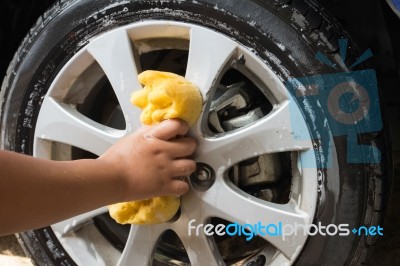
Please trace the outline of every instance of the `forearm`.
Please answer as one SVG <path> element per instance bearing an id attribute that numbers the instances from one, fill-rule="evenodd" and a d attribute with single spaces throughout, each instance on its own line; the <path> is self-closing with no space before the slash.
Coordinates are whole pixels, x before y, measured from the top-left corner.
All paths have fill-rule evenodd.
<path id="1" fill-rule="evenodd" d="M 184 122 L 177 120 L 167 120 L 153 127 L 142 127 L 132 134 L 122 138 L 97 159 L 90 160 L 64 161 L 64 162 L 39 159 L 6 151 L 0 151 L 0 202 L 1 206 L 0 225 L 0 235 L 42 227 L 109 204 L 166 195 L 182 195 L 188 191 L 189 185 L 184 181 L 175 178 L 190 175 L 196 168 L 195 162 L 186 158 L 194 153 L 196 146 L 195 140 L 188 138 L 175 138 L 184 135 L 190 130 Z"/>
<path id="2" fill-rule="evenodd" d="M 124 193 L 124 183 L 117 178 L 112 168 L 97 160 L 84 160 L 63 162 L 35 159 L 31 157 L 4 151 L 0 151 L 1 180 L 0 185 L 0 201 L 2 208 L 0 222 L 0 235 L 45 226 L 78 214 L 109 204 L 122 201 Z"/>

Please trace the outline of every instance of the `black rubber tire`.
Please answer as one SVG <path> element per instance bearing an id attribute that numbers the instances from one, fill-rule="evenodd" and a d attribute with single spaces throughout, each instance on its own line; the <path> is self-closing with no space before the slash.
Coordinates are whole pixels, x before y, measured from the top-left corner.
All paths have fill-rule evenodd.
<path id="1" fill-rule="evenodd" d="M 1 91 L 1 148 L 32 155 L 32 144 L 36 118 L 39 113 L 42 99 L 61 67 L 94 36 L 132 22 L 153 19 L 167 19 L 198 24 L 222 33 L 249 47 L 284 80 L 294 77 L 298 78 L 320 74 L 335 73 L 332 69 L 320 63 L 315 57 L 317 50 L 326 53 L 332 61 L 336 63 L 340 71 L 346 71 L 337 63 L 338 46 L 337 42 L 339 38 L 349 38 L 341 27 L 320 7 L 314 2 L 305 0 L 235 1 L 228 0 L 168 1 L 133 1 L 61 0 L 56 2 L 38 21 L 23 41 L 8 69 Z M 346 156 L 346 137 L 335 137 L 334 141 L 339 163 L 339 175 L 338 186 L 332 186 L 329 181 L 331 169 L 320 168 L 322 174 L 318 206 L 315 222 L 340 224 L 347 223 L 355 227 L 363 225 L 369 226 L 381 224 L 389 188 L 389 156 L 387 138 L 384 131 L 359 135 L 360 143 L 377 147 L 382 153 L 382 162 L 375 164 L 348 164 Z M 370 250 L 377 238 L 351 235 L 347 237 L 310 237 L 297 261 L 297 265 L 359 265 L 366 262 Z M 18 234 L 27 251 L 38 265 L 75 265 L 56 238 L 50 227 Z M 355 45 L 350 41 L 347 60 L 353 62 L 356 55 L 360 54 Z M 318 119 L 324 121 L 325 115 L 314 101 L 313 106 Z M 101 23 L 106 16 L 114 23 L 108 24 Z M 283 44 L 286 50 L 282 51 L 278 44 Z M 316 150 L 317 157 L 325 152 Z M 118 12 L 127 7 L 129 12 Z M 328 195 L 339 195 L 336 200 Z M 313 133 L 324 135 L 324 131 Z M 279 58 L 279 66 L 274 58 Z"/>

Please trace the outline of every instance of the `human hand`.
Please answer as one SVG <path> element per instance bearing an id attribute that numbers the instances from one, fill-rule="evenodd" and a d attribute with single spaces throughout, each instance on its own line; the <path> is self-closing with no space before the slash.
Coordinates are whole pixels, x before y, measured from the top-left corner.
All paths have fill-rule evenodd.
<path id="1" fill-rule="evenodd" d="M 186 137 L 182 137 L 188 132 L 189 128 L 187 124 L 181 120 L 175 119 L 170 119 L 151 127 L 145 126 L 141 128 L 134 133 L 122 139 L 115 144 L 101 156 L 98 159 L 115 174 L 116 178 L 121 180 L 125 183 L 122 201 L 127 201 L 143 199 L 166 195 L 174 195 L 179 196 L 187 192 L 189 188 L 188 182 L 177 179 L 177 177 L 188 176 L 195 170 L 196 166 L 194 161 L 187 158 L 194 153 L 197 144 L 194 139 Z"/>

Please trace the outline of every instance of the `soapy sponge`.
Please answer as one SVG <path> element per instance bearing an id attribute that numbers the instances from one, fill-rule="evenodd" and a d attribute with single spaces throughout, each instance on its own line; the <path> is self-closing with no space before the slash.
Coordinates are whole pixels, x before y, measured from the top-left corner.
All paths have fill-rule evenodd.
<path id="1" fill-rule="evenodd" d="M 202 106 L 202 100 L 200 92 L 196 86 L 182 77 L 173 73 L 149 70 L 141 73 L 138 77 L 139 81 L 144 85 L 144 88 L 133 93 L 131 97 L 131 102 L 143 110 L 140 119 L 143 124 L 151 125 L 156 124 L 166 119 L 178 118 L 187 122 L 190 126 L 194 124 L 201 112 Z M 110 216 L 120 224 L 157 224 L 166 222 L 172 219 L 178 211 L 180 204 L 180 198 L 172 196 L 163 196 L 149 199 L 129 202 L 118 203 L 109 206 L 109 210 Z"/>
<path id="2" fill-rule="evenodd" d="M 180 205 L 180 201 L 179 197 L 169 196 L 163 196 L 161 197 L 157 197 L 145 200 L 117 203 L 109 206 L 109 212 L 111 217 L 117 222 L 121 224 L 157 224 L 166 222 L 172 219 L 177 212 Z"/>
<path id="3" fill-rule="evenodd" d="M 144 85 L 144 88 L 132 94 L 131 101 L 133 104 L 143 109 L 140 119 L 143 124 L 152 125 L 167 119 L 178 118 L 186 121 L 191 126 L 195 123 L 202 109 L 202 99 L 198 88 L 193 84 L 181 76 L 174 73 L 148 70 L 141 73 L 138 77 L 139 81 Z"/>

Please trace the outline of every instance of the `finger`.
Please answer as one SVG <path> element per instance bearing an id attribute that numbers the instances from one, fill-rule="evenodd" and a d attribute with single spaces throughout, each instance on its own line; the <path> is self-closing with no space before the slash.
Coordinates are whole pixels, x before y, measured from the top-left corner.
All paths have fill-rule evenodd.
<path id="1" fill-rule="evenodd" d="M 179 119 L 169 119 L 171 120 L 166 120 L 152 127 L 148 132 L 148 136 L 156 138 L 163 140 L 169 140 L 177 137 L 178 136 L 182 136 L 186 134 L 189 130 L 189 126 L 183 121 Z"/>
<path id="2" fill-rule="evenodd" d="M 180 138 L 172 140 L 166 143 L 165 144 L 165 149 L 169 154 L 172 158 L 179 158 L 188 157 L 192 155 L 195 151 L 197 147 L 197 143 L 195 139 L 191 138 L 185 138 L 187 137 L 183 138 Z"/>
<path id="3" fill-rule="evenodd" d="M 189 188 L 189 184 L 187 182 L 179 180 L 173 180 L 167 189 L 167 194 L 172 195 L 180 196 L 188 192 Z"/>
<path id="4" fill-rule="evenodd" d="M 196 165 L 195 161 L 188 159 L 178 159 L 180 160 L 176 160 L 172 161 L 171 166 L 171 175 L 174 177 L 183 177 L 190 176 L 196 169 Z"/>

